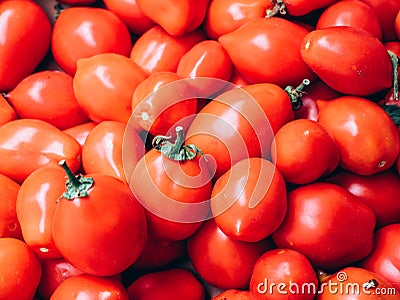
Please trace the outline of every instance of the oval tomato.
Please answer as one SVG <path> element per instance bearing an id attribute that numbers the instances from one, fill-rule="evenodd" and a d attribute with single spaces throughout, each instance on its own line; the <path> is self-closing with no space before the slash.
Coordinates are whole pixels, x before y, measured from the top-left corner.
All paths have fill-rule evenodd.
<path id="1" fill-rule="evenodd" d="M 59 66 L 66 72 L 72 75 L 76 72 L 78 58 L 87 58 L 97 54 L 110 52 L 128 56 L 132 46 L 132 41 L 129 31 L 124 23 L 112 12 L 106 9 L 90 7 L 72 7 L 62 10 L 53 26 L 52 39 L 52 53 Z"/>
<path id="2" fill-rule="evenodd" d="M 0 95 L 0 126 L 5 124 L 17 118 L 17 116 L 14 110 L 7 101 L 5 96 L 4 95 Z"/>
<path id="3" fill-rule="evenodd" d="M 16 210 L 17 196 L 20 189 L 20 185 L 11 179 L 4 175 L 0 174 L 0 188 L 1 192 L 0 197 L 0 238 L 6 238 L 6 237 L 19 239 L 23 240 L 21 229 L 20 222 L 18 218 Z"/>
<path id="4" fill-rule="evenodd" d="M 0 41 L 0 91 L 8 91 L 12 89 L 25 77 L 32 73 L 34 70 L 44 58 L 50 47 L 51 29 L 51 25 L 46 13 L 38 4 L 33 1 L 1 1 L 0 6 L 0 30 L 2 37 Z"/>

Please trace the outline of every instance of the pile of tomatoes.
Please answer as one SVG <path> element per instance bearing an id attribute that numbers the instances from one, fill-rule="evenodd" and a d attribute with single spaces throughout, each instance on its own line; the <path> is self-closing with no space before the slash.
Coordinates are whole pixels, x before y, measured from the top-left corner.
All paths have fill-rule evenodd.
<path id="1" fill-rule="evenodd" d="M 400 2 L 396 0 L 62 0 L 1 0 L 0 8 L 0 299 L 35 300 L 84 299 L 221 299 L 278 299 L 319 300 L 375 298 L 400 300 L 400 138 L 398 58 L 400 54 Z"/>

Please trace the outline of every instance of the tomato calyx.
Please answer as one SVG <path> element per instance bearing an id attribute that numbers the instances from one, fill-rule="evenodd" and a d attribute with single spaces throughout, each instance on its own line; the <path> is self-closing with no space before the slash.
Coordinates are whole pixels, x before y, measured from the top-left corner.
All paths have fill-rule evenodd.
<path id="1" fill-rule="evenodd" d="M 62 4 L 58 3 L 56 4 L 55 4 L 53 8 L 54 8 L 55 12 L 54 15 L 54 19 L 57 19 L 61 13 L 65 8 Z"/>
<path id="2" fill-rule="evenodd" d="M 84 177 L 81 175 L 74 175 L 68 166 L 65 160 L 60 160 L 59 164 L 64 170 L 68 178 L 65 185 L 66 186 L 66 190 L 60 198 L 64 198 L 68 200 L 72 200 L 78 197 L 88 197 L 88 190 L 93 186 L 94 182 L 93 178 L 89 177 Z"/>
<path id="3" fill-rule="evenodd" d="M 294 88 L 293 86 L 288 86 L 284 89 L 285 91 L 289 96 L 291 100 L 293 110 L 297 111 L 298 110 L 302 107 L 302 95 L 306 93 L 303 89 L 310 84 L 310 80 L 308 79 L 304 79 L 301 84 Z"/>
<path id="4" fill-rule="evenodd" d="M 398 79 L 399 81 L 398 74 L 399 60 L 397 55 L 391 51 L 388 51 L 392 63 L 393 71 L 393 96 L 395 101 L 399 100 L 399 86 Z"/>
<path id="5" fill-rule="evenodd" d="M 154 137 L 152 141 L 153 147 L 169 158 L 176 161 L 180 161 L 193 160 L 199 153 L 205 159 L 204 155 L 201 150 L 196 146 L 192 144 L 184 144 L 185 137 L 184 136 L 183 127 L 178 125 L 175 129 L 176 133 L 176 138 L 174 143 L 169 141 L 173 136 L 169 136 L 159 135 Z"/>
<path id="6" fill-rule="evenodd" d="M 286 8 L 285 4 L 283 0 L 271 0 L 271 3 L 274 5 L 272 9 L 267 9 L 266 12 L 266 18 L 268 18 L 278 15 L 276 14 L 285 15 L 286 13 Z"/>

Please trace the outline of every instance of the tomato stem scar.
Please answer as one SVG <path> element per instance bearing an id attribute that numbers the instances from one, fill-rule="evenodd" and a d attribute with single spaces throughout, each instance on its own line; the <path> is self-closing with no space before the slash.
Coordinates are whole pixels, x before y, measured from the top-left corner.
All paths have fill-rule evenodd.
<path id="1" fill-rule="evenodd" d="M 288 86 L 284 89 L 289 96 L 291 100 L 292 104 L 293 110 L 299 110 L 302 106 L 302 97 L 304 93 L 306 93 L 303 89 L 310 84 L 310 80 L 308 79 L 304 79 L 300 85 L 299 85 L 295 88 L 291 86 Z"/>
<path id="2" fill-rule="evenodd" d="M 281 0 L 271 0 L 271 3 L 274 5 L 272 9 L 267 9 L 266 12 L 266 18 L 269 18 L 274 16 L 278 14 L 279 13 L 280 15 L 284 15 L 286 14 L 286 10 L 285 3 Z"/>
<path id="3" fill-rule="evenodd" d="M 94 182 L 93 178 L 89 177 L 84 177 L 80 175 L 75 176 L 68 166 L 65 160 L 60 160 L 59 164 L 63 169 L 67 176 L 66 185 L 66 190 L 63 194 L 62 197 L 66 199 L 71 200 L 77 197 L 84 197 L 88 196 L 88 190 L 93 186 Z"/>

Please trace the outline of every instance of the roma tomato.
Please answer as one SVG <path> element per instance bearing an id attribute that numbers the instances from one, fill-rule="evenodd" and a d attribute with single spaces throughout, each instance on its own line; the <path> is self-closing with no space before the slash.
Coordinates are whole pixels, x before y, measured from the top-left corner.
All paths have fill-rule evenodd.
<path id="1" fill-rule="evenodd" d="M 394 164 L 399 152 L 399 135 L 396 127 L 393 121 L 381 107 L 373 102 L 363 98 L 348 96 L 344 96 L 326 102 L 318 101 L 319 113 L 318 121 L 331 135 L 335 140 L 339 148 L 340 156 L 340 165 L 345 169 L 361 175 L 371 175 L 389 168 Z"/>
<path id="2" fill-rule="evenodd" d="M 245 290 L 232 289 L 228 289 L 217 295 L 212 298 L 212 300 L 251 300 L 252 298 L 251 294 L 249 291 Z"/>
<path id="3" fill-rule="evenodd" d="M 5 97 L 5 95 L 0 95 L 0 126 L 6 124 L 6 123 L 16 119 L 18 117 L 17 116 L 14 110 L 7 101 Z"/>
<path id="4" fill-rule="evenodd" d="M 280 128 L 275 136 L 272 152 L 273 161 L 281 172 L 285 179 L 289 182 L 297 184 L 304 184 L 309 183 L 329 174 L 335 170 L 339 163 L 340 159 L 338 147 L 334 139 L 323 126 L 315 121 L 304 119 L 299 119 L 290 122 L 284 125 Z"/>
<path id="5" fill-rule="evenodd" d="M 400 223 L 385 226 L 377 230 L 375 236 L 375 245 L 373 250 L 365 260 L 361 262 L 361 266 L 380 275 L 393 284 L 399 292 L 400 290 Z"/>
<path id="6" fill-rule="evenodd" d="M 324 82 L 333 89 L 341 93 L 362 96 L 370 95 L 392 86 L 393 76 L 393 69 L 390 56 L 382 43 L 374 36 L 362 29 L 345 26 L 336 26 L 312 31 L 305 36 L 301 45 L 301 55 L 304 61 L 319 77 Z"/>
<path id="7" fill-rule="evenodd" d="M 170 34 L 176 36 L 181 36 L 186 33 L 196 30 L 201 24 L 205 16 L 209 1 L 210 0 L 136 0 L 139 7 L 145 15 L 161 26 L 165 30 Z"/>
<path id="8" fill-rule="evenodd" d="M 51 164 L 56 165 L 60 159 L 65 159 L 73 171 L 76 171 L 80 165 L 81 148 L 77 141 L 57 128 L 41 120 L 27 119 L 20 119 L 7 123 L 0 127 L 0 173 L 5 175 L 18 182 L 22 182 L 27 176 L 35 170 L 43 166 Z"/>
<path id="9" fill-rule="evenodd" d="M 258 18 L 251 20 L 236 30 L 220 36 L 218 40 L 227 52 L 234 65 L 243 76 L 252 83 L 272 83 L 284 87 L 288 85 L 297 85 L 305 78 L 312 80 L 315 76 L 308 66 L 305 64 L 300 54 L 300 47 L 302 42 L 308 31 L 300 26 L 290 21 L 280 18 L 275 17 L 273 18 Z"/>
<path id="10" fill-rule="evenodd" d="M 96 123 L 92 122 L 89 122 L 71 127 L 64 130 L 62 132 L 66 133 L 72 137 L 83 147 L 87 137 L 92 129 L 96 127 Z"/>
<path id="11" fill-rule="evenodd" d="M 88 118 L 79 106 L 74 94 L 73 85 L 73 77 L 66 73 L 58 71 L 49 71 L 41 71 L 28 76 L 21 81 L 17 86 L 6 95 L 6 99 L 12 106 L 20 118 L 26 118 L 39 119 L 47 122 L 55 126 L 60 129 L 65 129 L 82 123 L 88 121 Z"/>
<path id="12" fill-rule="evenodd" d="M 41 277 L 41 265 L 39 259 L 31 248 L 22 241 L 14 238 L 0 238 L 0 277 L 5 279 L 0 281 L 0 299 L 33 299 Z"/>
<path id="13" fill-rule="evenodd" d="M 250 292 L 254 300 L 269 299 L 285 299 L 312 300 L 317 293 L 318 285 L 318 278 L 310 262 L 304 255 L 297 251 L 288 249 L 274 249 L 266 252 L 256 261 L 251 278 L 250 287 Z M 307 288 L 298 293 L 293 293 L 291 288 L 295 286 L 299 287 L 299 289 L 307 284 Z M 283 291 L 275 289 L 278 286 L 283 287 Z"/>
<path id="14" fill-rule="evenodd" d="M 324 10 L 320 16 L 316 25 L 316 29 L 321 29 L 334 26 L 347 26 L 364 29 L 369 32 L 380 40 L 382 40 L 382 32 L 379 20 L 374 10 L 367 4 L 358 0 L 342 0 L 332 4 Z"/>
<path id="15" fill-rule="evenodd" d="M 74 176 L 65 164 L 65 160 L 60 162 L 69 177 L 66 186 L 66 190 L 57 204 L 53 217 L 52 229 L 54 242 L 57 248 L 65 259 L 69 261 L 72 265 L 86 273 L 99 276 L 111 276 L 119 273 L 128 268 L 139 256 L 143 248 L 147 233 L 146 221 L 143 209 L 134 197 L 126 184 L 117 178 L 102 174 L 95 174 L 91 177 Z"/>
<path id="16" fill-rule="evenodd" d="M 226 235 L 234 239 L 249 242 L 255 242 L 266 238 L 279 227 L 285 217 L 287 205 L 286 196 L 286 187 L 284 179 L 279 170 L 270 162 L 264 159 L 255 157 L 243 160 L 233 165 L 231 169 L 220 177 L 215 183 L 212 192 L 211 207 L 215 222 Z"/>
<path id="17" fill-rule="evenodd" d="M 190 261 L 199 275 L 207 282 L 218 288 L 225 289 L 245 289 L 249 287 L 250 280 L 254 264 L 259 257 L 266 251 L 272 248 L 271 242 L 267 240 L 251 243 L 235 240 L 230 238 L 222 232 L 213 220 L 208 220 L 202 226 L 192 237 L 190 237 L 187 244 Z"/>
<path id="18" fill-rule="evenodd" d="M 126 25 L 130 31 L 134 34 L 140 35 L 156 25 L 152 20 L 145 15 L 143 13 L 139 7 L 136 0 L 103 0 L 106 8 L 116 14 Z"/>
<path id="19" fill-rule="evenodd" d="M 59 300 L 78 299 L 84 295 L 83 297 L 90 299 L 97 300 L 109 299 L 128 300 L 129 298 L 126 289 L 118 279 L 100 277 L 86 274 L 82 274 L 70 277 L 65 280 L 59 285 L 51 296 L 50 300 Z"/>
<path id="20" fill-rule="evenodd" d="M 97 54 L 110 52 L 128 56 L 132 46 L 132 41 L 129 31 L 124 23 L 112 12 L 106 9 L 90 7 L 72 7 L 62 10 L 53 26 L 52 37 L 52 53 L 59 66 L 66 72 L 72 75 L 76 72 L 78 58 L 87 58 Z"/>
<path id="21" fill-rule="evenodd" d="M 122 55 L 113 53 L 103 53 L 79 60 L 77 64 L 77 69 L 73 79 L 73 87 L 76 98 L 79 104 L 92 121 L 99 122 L 109 120 L 118 121 L 126 123 L 129 119 L 132 112 L 131 101 L 132 95 L 137 85 L 146 78 L 146 74 L 134 63 L 126 57 Z"/>
<path id="22" fill-rule="evenodd" d="M 199 29 L 189 33 L 184 34 L 180 36 L 173 36 L 169 34 L 160 26 L 154 26 L 139 37 L 134 44 L 130 53 L 130 59 L 134 61 L 137 64 L 148 74 L 160 71 L 165 71 L 176 72 L 181 57 L 195 45 L 206 38 L 204 32 Z"/>
<path id="23" fill-rule="evenodd" d="M 22 240 L 22 235 L 20 223 L 16 212 L 16 208 L 17 196 L 20 189 L 20 185 L 11 179 L 4 175 L 0 174 L 0 188 L 1 192 L 0 197 L 0 238 L 7 238 L 5 237 L 20 239 Z"/>
<path id="24" fill-rule="evenodd" d="M 186 299 L 197 300 L 201 300 L 205 299 L 205 291 L 203 286 L 193 273 L 188 270 L 180 268 L 171 268 L 171 269 L 155 272 L 145 274 L 134 281 L 127 289 L 130 299 L 141 300 L 163 299 L 164 300 Z"/>
<path id="25" fill-rule="evenodd" d="M 373 233 L 375 225 L 375 216 L 372 210 L 364 203 L 345 189 L 337 185 L 329 183 L 312 183 L 297 188 L 288 193 L 288 210 L 282 225 L 272 235 L 274 241 L 278 248 L 287 248 L 299 251 L 307 257 L 316 267 L 324 269 L 334 269 L 367 257 L 373 246 Z"/>
<path id="26" fill-rule="evenodd" d="M 33 72 L 34 70 L 44 58 L 50 47 L 51 31 L 51 25 L 46 13 L 38 4 L 33 1 L 26 1 L 21 0 L 17 1 L 1 1 L 0 6 L 0 30 L 2 37 L 0 41 L 0 91 L 8 91 L 12 89 L 24 78 Z"/>

